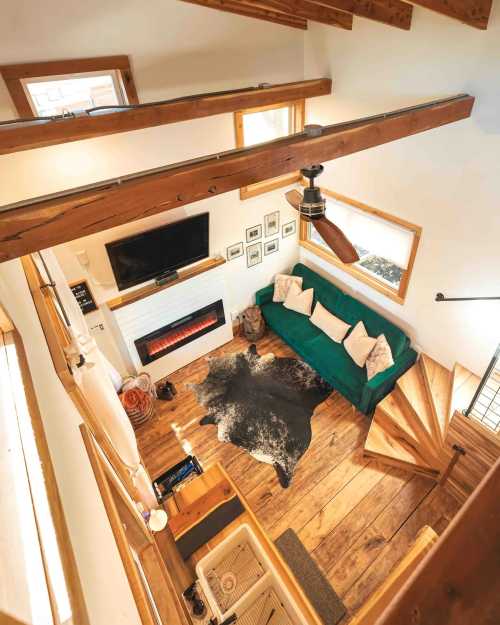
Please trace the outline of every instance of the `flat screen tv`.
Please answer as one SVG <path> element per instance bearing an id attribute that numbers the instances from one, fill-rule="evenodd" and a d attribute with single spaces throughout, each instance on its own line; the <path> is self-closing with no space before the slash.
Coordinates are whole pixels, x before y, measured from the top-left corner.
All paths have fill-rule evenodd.
<path id="1" fill-rule="evenodd" d="M 164 273 L 175 270 L 205 258 L 209 256 L 209 212 L 198 215 L 106 244 L 106 248 L 119 290 L 125 289 L 159 276 Z"/>

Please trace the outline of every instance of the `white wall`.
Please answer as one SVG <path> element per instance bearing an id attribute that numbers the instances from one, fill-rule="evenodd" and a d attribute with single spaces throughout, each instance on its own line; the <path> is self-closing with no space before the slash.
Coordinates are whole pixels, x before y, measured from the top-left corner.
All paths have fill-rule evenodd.
<path id="1" fill-rule="evenodd" d="M 0 264 L 0 302 L 7 311 L 22 336 L 27 355 L 59 488 L 89 615 L 92 625 L 108 625 L 115 622 L 124 625 L 139 625 L 140 621 L 107 517 L 78 427 L 81 419 L 55 372 L 45 340 L 20 262 L 16 260 Z"/>
<path id="2" fill-rule="evenodd" d="M 146 7 L 137 0 L 102 2 L 94 0 L 84 6 L 71 2 L 71 10 L 61 11 L 55 0 L 42 4 L 10 5 L 0 24 L 2 63 L 126 53 L 130 55 L 140 100 L 147 101 L 206 91 L 234 88 L 266 82 L 285 82 L 303 79 L 303 35 L 301 31 L 198 7 L 174 0 L 155 0 Z M 203 155 L 235 148 L 233 114 L 224 115 L 0 157 L 0 205 Z M 227 246 L 245 239 L 245 228 L 263 222 L 264 214 L 280 209 L 283 224 L 296 216 L 284 200 L 282 191 L 241 202 L 235 191 L 58 247 L 56 253 L 70 281 L 88 276 L 99 304 L 118 294 L 104 247 L 105 242 L 204 211 L 210 211 L 210 252 L 225 254 Z M 270 282 L 274 273 L 287 269 L 299 259 L 295 238 L 280 241 L 280 252 L 264 258 L 263 263 L 248 270 L 244 256 L 227 264 L 224 270 L 230 291 L 230 309 L 239 312 L 249 304 L 255 291 Z M 123 364 L 107 334 L 96 330 L 95 337 L 112 362 L 123 372 Z M 75 261 L 74 250 L 87 249 L 90 261 L 90 275 Z M 0 119 L 11 117 L 8 98 L 0 86 Z M 101 312 L 87 317 L 90 327 L 103 321 Z M 14 34 L 22 22 L 23 37 Z"/>
<path id="3" fill-rule="evenodd" d="M 62 6 L 57 0 L 45 0 L 42 4 L 31 0 L 2 0 L 2 18 L 0 22 L 0 64 L 126 54 L 130 55 L 139 98 L 144 102 L 193 93 L 193 86 L 199 92 L 246 86 L 251 83 L 287 81 L 302 73 L 302 31 L 203 8 L 174 0 L 150 0 L 146 3 L 136 0 L 88 0 L 84 3 L 70 0 Z M 0 120 L 13 117 L 12 107 L 0 88 Z"/>
<path id="4" fill-rule="evenodd" d="M 201 92 L 235 88 L 266 82 L 283 82 L 303 79 L 303 32 L 202 8 L 172 0 L 117 0 L 78 2 L 4 0 L 0 22 L 1 64 L 117 54 L 129 54 L 141 102 Z M 37 392 L 88 603 L 92 624 L 119 623 L 133 625 L 139 621 L 78 431 L 79 418 L 54 373 L 45 344 L 18 261 L 0 265 L 0 299 L 12 315 L 25 340 Z M 234 147 L 232 115 L 223 115 L 186 124 L 146 130 L 0 157 L 0 205 L 181 160 Z M 292 216 L 280 193 L 240 203 L 236 192 L 101 234 L 93 241 L 80 241 L 57 250 L 70 279 L 85 274 L 75 262 L 72 251 L 86 245 L 97 281 L 111 278 L 102 249 L 103 240 L 210 209 L 212 229 L 211 252 L 224 251 L 227 245 L 243 240 L 245 227 L 262 222 L 263 215 L 280 207 L 283 220 Z M 299 253 L 291 238 L 281 243 L 282 252 L 266 258 L 260 266 L 246 270 L 245 258 L 228 263 L 226 273 L 233 295 L 231 305 L 240 308 L 250 301 L 251 293 L 270 280 L 276 270 L 294 263 Z M 0 79 L 0 120 L 16 117 L 4 85 Z M 115 294 L 113 289 L 94 287 L 99 301 Z"/>
<path id="5" fill-rule="evenodd" d="M 119 294 L 103 243 L 143 230 L 199 213 L 210 211 L 210 255 L 219 253 L 226 257 L 226 246 L 245 240 L 245 228 L 263 222 L 264 214 L 280 209 L 281 224 L 297 218 L 296 212 L 287 205 L 283 197 L 284 190 L 280 189 L 269 194 L 241 202 L 237 191 L 202 201 L 149 218 L 108 230 L 99 234 L 56 247 L 55 251 L 59 261 L 69 281 L 87 278 L 98 303 L 103 303 Z M 246 255 L 227 263 L 221 268 L 227 285 L 228 298 L 227 307 L 229 311 L 239 313 L 252 302 L 255 291 L 273 281 L 275 273 L 288 271 L 298 259 L 299 255 L 296 235 L 281 240 L 281 232 L 266 239 L 279 238 L 279 252 L 263 257 L 262 264 L 247 269 Z M 87 315 L 86 320 L 90 327 L 103 323 L 105 331 L 94 330 L 93 334 L 102 349 L 110 360 L 123 374 L 126 366 L 118 352 L 107 329 L 107 321 L 100 311 Z M 81 266 L 76 257 L 76 252 L 85 250 L 90 260 L 89 271 Z"/>
<path id="6" fill-rule="evenodd" d="M 423 235 L 406 301 L 403 306 L 394 303 L 360 282 L 303 251 L 302 257 L 357 291 L 358 295 L 399 321 L 425 351 L 449 367 L 456 359 L 479 374 L 483 372 L 500 338 L 499 320 L 500 305 L 493 303 L 434 303 L 434 293 L 441 291 L 450 296 L 500 295 L 500 212 L 499 207 L 500 186 L 500 2 L 494 3 L 489 29 L 485 33 L 416 7 L 411 32 L 406 32 L 358 19 L 352 33 L 311 24 L 305 40 L 305 77 L 332 74 L 334 81 L 334 95 L 311 100 L 309 111 L 315 122 L 326 124 L 385 111 L 463 92 L 475 95 L 477 100 L 471 119 L 328 163 L 321 180 L 324 186 L 423 226 Z"/>

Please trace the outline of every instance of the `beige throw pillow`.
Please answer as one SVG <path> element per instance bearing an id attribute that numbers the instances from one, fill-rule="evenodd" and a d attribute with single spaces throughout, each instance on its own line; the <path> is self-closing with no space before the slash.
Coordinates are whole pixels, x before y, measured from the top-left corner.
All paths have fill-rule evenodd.
<path id="1" fill-rule="evenodd" d="M 313 314 L 310 319 L 311 323 L 318 327 L 334 341 L 338 343 L 342 342 L 348 331 L 351 326 L 340 319 L 331 313 L 325 308 L 324 308 L 320 302 L 317 302 Z"/>
<path id="2" fill-rule="evenodd" d="M 292 283 L 288 291 L 284 306 L 289 309 L 305 315 L 310 316 L 314 292 L 312 288 L 304 291 L 295 283 Z"/>
<path id="3" fill-rule="evenodd" d="M 362 321 L 359 321 L 350 334 L 344 341 L 344 347 L 357 366 L 362 367 L 364 366 L 369 355 L 376 343 L 377 339 L 369 337 Z"/>
<path id="4" fill-rule="evenodd" d="M 394 362 L 390 346 L 389 345 L 384 334 L 378 336 L 375 346 L 369 355 L 366 361 L 367 375 L 368 380 L 372 379 L 376 374 L 381 372 L 392 366 Z"/>
<path id="5" fill-rule="evenodd" d="M 273 302 L 284 302 L 288 293 L 291 284 L 295 283 L 302 289 L 303 278 L 299 276 L 288 275 L 284 274 L 277 274 L 275 278 L 273 300 Z"/>

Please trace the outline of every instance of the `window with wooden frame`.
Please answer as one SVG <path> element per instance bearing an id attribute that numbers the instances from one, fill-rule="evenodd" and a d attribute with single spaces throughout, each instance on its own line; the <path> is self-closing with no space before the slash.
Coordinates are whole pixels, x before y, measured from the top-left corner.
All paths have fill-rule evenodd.
<path id="1" fill-rule="evenodd" d="M 234 113 L 236 144 L 238 148 L 251 146 L 300 132 L 304 129 L 305 107 L 305 99 L 276 105 L 272 105 L 241 110 Z M 301 179 L 300 171 L 288 174 L 250 185 L 240 189 L 240 199 L 245 199 L 288 185 Z"/>
<path id="2" fill-rule="evenodd" d="M 3 527 L 7 528 L 0 561 L 0 577 L 5 584 L 3 588 L 3 608 L 21 621 L 39 625 L 58 625 L 71 622 L 75 625 L 88 625 L 89 621 L 75 559 L 43 424 L 22 338 L 0 305 L 0 437 L 3 443 L 3 451 L 0 462 L 4 498 L 0 515 Z"/>
<path id="3" fill-rule="evenodd" d="M 138 104 L 138 98 L 128 57 L 124 55 L 116 56 L 43 62 L 0 66 L 0 71 L 19 116 L 23 118 L 38 117 L 50 117 L 101 106 L 118 106 L 126 104 Z"/>
<path id="4" fill-rule="evenodd" d="M 343 264 L 324 242 L 312 224 L 302 220 L 300 231 L 300 245 L 400 304 L 404 303 L 418 247 L 422 229 L 418 226 L 402 219 L 329 190 L 321 188 L 326 201 L 326 216 L 334 223 L 341 228 L 357 250 L 360 260 L 353 264 Z"/>

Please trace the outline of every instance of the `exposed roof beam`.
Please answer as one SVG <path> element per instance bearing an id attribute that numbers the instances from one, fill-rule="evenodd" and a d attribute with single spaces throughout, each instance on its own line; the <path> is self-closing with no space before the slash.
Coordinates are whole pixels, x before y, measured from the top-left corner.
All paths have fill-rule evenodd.
<path id="1" fill-rule="evenodd" d="M 474 103 L 474 97 L 464 95 L 453 98 L 346 123 L 325 127 L 320 137 L 302 133 L 257 146 L 193 160 L 99 184 L 91 187 L 7 207 L 0 214 L 0 262 L 139 219 L 300 169 L 312 163 L 321 163 L 412 135 L 469 117 Z"/>
<path id="2" fill-rule="evenodd" d="M 458 20 L 466 24 L 485 31 L 487 28 L 492 5 L 492 0 L 409 0 L 412 4 L 423 7 L 444 15 Z"/>
<path id="3" fill-rule="evenodd" d="M 302 18 L 293 16 L 272 10 L 249 6 L 249 5 L 237 0 L 181 0 L 185 2 L 236 14 L 248 17 L 252 17 L 258 19 L 305 30 L 307 29 L 307 21 Z"/>
<path id="4" fill-rule="evenodd" d="M 324 5 L 343 10 L 347 10 L 357 16 L 366 18 L 406 30 L 410 29 L 413 9 L 411 4 L 397 0 L 347 0 L 351 8 L 345 8 L 345 0 L 312 0 L 313 2 Z"/>
<path id="5" fill-rule="evenodd" d="M 92 116 L 70 117 L 44 123 L 30 123 L 26 125 L 0 125 L 0 155 L 20 151 L 135 130 L 255 107 L 275 104 L 324 95 L 331 94 L 331 80 L 325 78 L 223 92 L 190 96 L 156 104 L 144 105 L 136 108 Z"/>
<path id="6" fill-rule="evenodd" d="M 345 11 L 349 9 L 336 10 L 342 6 L 347 7 L 352 6 L 352 0 L 335 0 L 339 3 L 336 8 L 333 8 L 307 0 L 239 0 L 245 4 L 252 6 L 256 5 L 262 8 L 274 10 L 324 24 L 339 27 L 348 30 L 352 30 L 352 23 L 353 19 L 351 14 Z"/>

